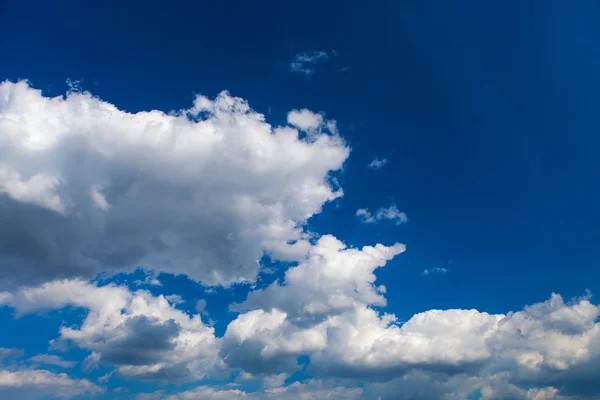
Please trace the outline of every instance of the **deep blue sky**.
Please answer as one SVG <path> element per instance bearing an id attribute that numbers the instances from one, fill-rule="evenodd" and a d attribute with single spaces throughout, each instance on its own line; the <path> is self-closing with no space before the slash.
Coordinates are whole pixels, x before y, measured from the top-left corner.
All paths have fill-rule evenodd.
<path id="1" fill-rule="evenodd" d="M 284 123 L 287 111 L 305 107 L 337 120 L 340 131 L 353 150 L 339 181 L 346 194 L 309 222 L 317 233 L 332 233 L 353 246 L 403 241 L 409 249 L 377 274 L 388 289 L 389 308 L 402 319 L 431 308 L 476 308 L 482 311 L 507 312 L 547 298 L 554 291 L 567 298 L 583 294 L 585 289 L 600 294 L 600 192 L 599 185 L 600 114 L 597 110 L 600 90 L 600 4 L 594 1 L 565 1 L 441 2 L 424 1 L 322 2 L 187 2 L 139 1 L 117 2 L 4 0 L 0 2 L 1 80 L 26 78 L 47 94 L 60 95 L 66 90 L 65 79 L 81 80 L 83 88 L 127 111 L 181 109 L 190 105 L 195 92 L 212 97 L 222 90 L 247 99 L 254 109 L 267 114 L 269 122 Z M 407 225 L 364 225 L 353 215 L 358 208 L 374 209 L 394 202 L 410 217 Z M 308 50 L 338 51 L 309 79 L 290 72 L 287 65 L 296 53 Z M 375 172 L 365 167 L 375 156 L 388 158 L 389 164 Z M 451 269 L 446 275 L 421 276 L 421 271 L 435 267 Z M 218 309 L 219 300 L 208 305 Z"/>

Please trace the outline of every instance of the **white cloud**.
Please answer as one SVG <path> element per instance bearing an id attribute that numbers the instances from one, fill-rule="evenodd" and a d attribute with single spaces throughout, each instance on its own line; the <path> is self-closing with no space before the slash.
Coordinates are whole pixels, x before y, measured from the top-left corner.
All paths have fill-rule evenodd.
<path id="1" fill-rule="evenodd" d="M 88 309 L 88 314 L 80 327 L 61 326 L 59 338 L 53 342 L 55 346 L 70 342 L 93 353 L 84 362 L 85 369 L 89 370 L 99 363 L 116 366 L 120 375 L 138 378 L 175 381 L 201 378 L 218 365 L 218 341 L 214 336 L 214 330 L 202 323 L 199 315 L 190 316 L 174 307 L 163 295 L 156 297 L 141 289 L 131 294 L 127 288 L 111 285 L 99 287 L 80 281 L 64 281 L 50 282 L 36 288 L 22 288 L 8 297 L 6 304 L 14 308 L 20 314 L 62 308 L 68 305 Z"/>
<path id="2" fill-rule="evenodd" d="M 446 268 L 442 267 L 436 267 L 429 269 L 425 269 L 422 273 L 422 275 L 427 276 L 427 275 L 436 274 L 445 274 L 449 272 L 450 270 Z"/>
<path id="3" fill-rule="evenodd" d="M 22 357 L 24 354 L 24 349 L 18 348 L 6 348 L 0 347 L 0 361 L 4 360 L 2 359 L 15 358 Z M 2 299 L 0 299 L 0 304 L 2 303 Z"/>
<path id="4" fill-rule="evenodd" d="M 445 382 L 455 375 L 468 391 L 481 390 L 489 398 L 507 398 L 502 393 L 524 399 L 551 398 L 557 393 L 555 388 L 564 387 L 577 391 L 578 382 L 588 382 L 585 390 L 600 395 L 600 385 L 593 386 L 595 366 L 600 362 L 600 326 L 596 322 L 600 309 L 585 296 L 566 304 L 560 296 L 554 294 L 548 301 L 525 307 L 522 311 L 503 314 L 490 314 L 474 310 L 430 310 L 415 315 L 401 325 L 393 314 L 382 314 L 371 307 L 385 305 L 384 290 L 376 289 L 373 271 L 404 249 L 398 245 L 390 248 L 379 245 L 361 249 L 347 249 L 333 237 L 324 236 L 312 249 L 308 260 L 287 270 L 283 284 L 274 283 L 267 288 L 251 292 L 246 302 L 236 307 L 242 314 L 229 325 L 222 341 L 221 354 L 229 366 L 260 374 L 298 371 L 297 356 L 309 356 L 308 373 L 321 377 L 388 380 L 399 376 L 406 377 L 405 385 L 418 387 L 417 370 L 429 379 L 440 374 L 444 376 L 435 390 L 451 394 Z M 531 389 L 522 389 L 527 384 Z"/>
<path id="5" fill-rule="evenodd" d="M 68 399 L 79 396 L 85 396 L 89 397 L 103 393 L 104 389 L 99 387 L 86 379 L 73 379 L 64 374 L 57 374 L 44 370 L 21 369 L 15 370 L 4 370 L 0 369 L 0 397 L 8 399 L 33 399 L 46 398 L 51 395 L 54 398 Z"/>
<path id="6" fill-rule="evenodd" d="M 173 295 L 169 295 L 165 296 L 165 299 L 169 301 L 172 305 L 177 305 L 185 303 L 185 301 L 180 295 L 174 294 Z"/>
<path id="7" fill-rule="evenodd" d="M 208 386 L 202 386 L 180 393 L 168 395 L 160 391 L 138 395 L 137 400 L 224 400 L 234 399 L 257 400 L 263 399 L 268 400 L 274 399 L 281 400 L 295 400 L 299 399 L 306 400 L 341 399 L 348 400 L 359 399 L 363 398 L 363 389 L 356 387 L 348 387 L 333 381 L 327 381 L 315 379 L 311 379 L 304 382 L 295 382 L 285 387 L 274 387 L 251 393 L 235 389 L 219 389 Z"/>
<path id="8" fill-rule="evenodd" d="M 303 129 L 312 129 L 311 136 L 302 138 L 294 127 L 272 127 L 243 100 L 223 92 L 214 99 L 198 96 L 193 107 L 178 114 L 166 114 L 160 111 L 128 113 L 87 93 L 73 92 L 64 97 L 47 98 L 23 82 L 3 82 L 0 87 L 0 146 L 3 150 L 0 168 L 0 265 L 5 287 L 18 283 L 38 283 L 58 278 L 75 277 L 91 278 L 99 271 L 129 271 L 141 265 L 150 269 L 185 275 L 209 285 L 213 285 L 255 280 L 259 267 L 256 262 L 264 252 L 282 260 L 301 260 L 309 247 L 309 235 L 303 229 L 305 222 L 328 202 L 342 196 L 342 191 L 331 186 L 329 173 L 341 168 L 349 153 L 348 147 L 336 133 L 335 124 L 307 110 L 290 113 L 290 122 Z"/>
<path id="9" fill-rule="evenodd" d="M 299 53 L 294 56 L 291 63 L 289 65 L 291 71 L 297 73 L 303 74 L 309 76 L 315 73 L 318 63 L 328 61 L 329 55 L 324 51 L 308 51 Z"/>
<path id="10" fill-rule="evenodd" d="M 195 309 L 197 312 L 204 316 L 208 316 L 209 314 L 207 310 L 206 311 L 206 306 L 207 304 L 205 299 L 201 299 L 196 302 Z"/>
<path id="11" fill-rule="evenodd" d="M 282 373 L 278 374 L 268 375 L 262 378 L 261 382 L 261 386 L 264 388 L 278 388 L 283 386 L 285 381 L 289 376 L 289 374 L 285 373 Z"/>
<path id="12" fill-rule="evenodd" d="M 396 205 L 394 204 L 388 207 L 381 207 L 374 213 L 376 214 L 371 214 L 368 209 L 358 209 L 356 212 L 356 216 L 360 217 L 363 223 L 375 223 L 382 220 L 388 220 L 395 221 L 397 225 L 408 222 L 408 218 L 406 213 L 399 211 Z"/>
<path id="13" fill-rule="evenodd" d="M 203 386 L 177 394 L 151 393 L 140 396 L 155 399 L 363 398 L 462 399 L 479 390 L 483 399 L 546 399 L 600 395 L 596 369 L 600 361 L 600 309 L 585 296 L 567 303 L 558 295 L 517 312 L 491 314 L 472 309 L 426 310 L 403 322 L 375 307 L 385 307 L 387 287 L 376 284 L 375 271 L 406 249 L 402 244 L 349 248 L 333 236 L 314 237 L 303 229 L 305 222 L 327 202 L 343 195 L 329 184 L 329 172 L 340 169 L 350 150 L 336 134 L 335 123 L 305 109 L 288 114 L 289 127 L 272 128 L 242 100 L 223 93 L 213 100 L 198 95 L 189 113 L 200 113 L 192 118 L 155 111 L 130 114 L 87 94 L 73 93 L 65 98 L 46 98 L 23 83 L 0 85 L 0 142 L 3 163 L 0 167 L 0 271 L 6 279 L 31 285 L 0 294 L 0 305 L 11 306 L 18 315 L 73 306 L 88 311 L 80 326 L 64 324 L 50 348 L 61 349 L 71 343 L 91 353 L 81 364 L 85 372 L 101 364 L 111 366 L 123 377 L 168 381 L 196 381 L 223 371 L 239 373 L 236 384 L 249 379 L 263 387 L 257 393 Z M 178 272 L 212 285 L 254 280 L 261 265 L 256 261 L 266 251 L 278 259 L 298 262 L 286 271 L 284 280 L 251 292 L 245 302 L 231 307 L 241 313 L 228 325 L 223 338 L 215 338 L 214 329 L 201 321 L 200 314 L 206 315 L 206 301 L 196 302 L 198 314 L 190 315 L 174 307 L 184 300 L 179 294 L 158 295 L 111 284 L 102 286 L 76 279 L 48 280 L 59 277 L 92 277 L 98 272 L 129 270 L 141 264 L 154 269 L 141 284 L 157 284 L 156 271 Z M 91 382 L 41 370 L 17 368 L 0 369 L 0 396 L 25 399 L 51 393 L 61 397 L 90 396 L 103 390 Z M 371 214 L 366 208 L 356 211 L 366 224 L 386 219 L 404 224 L 408 218 L 393 205 Z M 308 356 L 307 373 L 324 378 L 284 385 L 288 377 L 299 369 L 298 356 Z M 36 355 L 28 362 L 67 367 L 71 363 L 51 355 Z M 19 355 L 11 349 L 1 349 L 0 358 Z M 423 275 L 449 272 L 439 267 L 423 271 Z M 309 132 L 304 141 L 297 129 Z"/>
<path id="14" fill-rule="evenodd" d="M 316 114 L 307 109 L 300 110 L 293 110 L 288 113 L 287 119 L 287 123 L 303 131 L 312 131 L 322 126 L 323 124 L 323 116 L 319 114 Z"/>
<path id="15" fill-rule="evenodd" d="M 380 159 L 376 157 L 368 164 L 368 168 L 375 170 L 377 170 L 383 168 L 388 162 L 389 161 L 385 158 Z"/>
<path id="16" fill-rule="evenodd" d="M 72 368 L 78 363 L 74 361 L 68 361 L 64 360 L 58 356 L 54 355 L 46 354 L 39 354 L 28 359 L 30 363 L 41 365 L 51 365 L 58 366 L 64 368 Z"/>

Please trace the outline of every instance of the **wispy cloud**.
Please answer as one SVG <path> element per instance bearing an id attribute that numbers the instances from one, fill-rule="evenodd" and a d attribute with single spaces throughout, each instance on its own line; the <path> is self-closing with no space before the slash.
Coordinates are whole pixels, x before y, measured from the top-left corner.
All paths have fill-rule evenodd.
<path id="1" fill-rule="evenodd" d="M 48 365 L 52 365 L 64 368 L 71 368 L 78 363 L 74 361 L 67 361 L 55 355 L 45 354 L 39 354 L 34 356 L 29 359 L 30 362 L 36 364 Z"/>
<path id="2" fill-rule="evenodd" d="M 360 217 L 363 223 L 375 223 L 382 220 L 390 220 L 395 221 L 397 225 L 408 222 L 408 218 L 406 213 L 399 211 L 396 205 L 394 204 L 388 207 L 380 207 L 373 215 L 367 208 L 361 209 L 356 210 L 356 216 Z"/>
<path id="3" fill-rule="evenodd" d="M 315 73 L 317 65 L 322 62 L 326 62 L 329 58 L 328 52 L 322 51 L 307 51 L 296 54 L 289 65 L 291 71 L 296 73 L 300 73 L 309 76 Z"/>
<path id="4" fill-rule="evenodd" d="M 449 272 L 450 272 L 450 270 L 446 268 L 440 267 L 436 267 L 429 269 L 425 269 L 422 273 L 423 276 L 427 276 L 433 274 L 445 274 Z"/>
<path id="5" fill-rule="evenodd" d="M 389 161 L 385 158 L 380 159 L 376 157 L 368 164 L 368 168 L 375 170 L 377 170 L 383 168 L 388 162 Z"/>

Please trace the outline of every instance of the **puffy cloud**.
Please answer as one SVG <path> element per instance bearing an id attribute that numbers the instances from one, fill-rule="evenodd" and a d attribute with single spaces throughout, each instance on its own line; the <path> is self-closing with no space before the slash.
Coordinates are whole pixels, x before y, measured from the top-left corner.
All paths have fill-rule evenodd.
<path id="1" fill-rule="evenodd" d="M 23 399 L 56 398 L 67 399 L 79 396 L 84 396 L 89 397 L 103 393 L 104 389 L 85 379 L 73 379 L 64 374 L 57 374 L 44 370 L 23 369 L 13 370 L 0 370 L 0 397 L 5 398 Z"/>
<path id="2" fill-rule="evenodd" d="M 64 97 L 49 98 L 22 82 L 0 84 L 0 264 L 5 287 L 13 282 L 35 284 L 59 278 L 91 278 L 99 271 L 127 271 L 139 267 L 187 275 L 193 279 L 211 285 L 255 280 L 259 267 L 256 261 L 266 252 L 278 259 L 301 260 L 309 248 L 310 235 L 303 230 L 304 223 L 326 203 L 343 194 L 330 184 L 330 172 L 340 169 L 349 154 L 349 148 L 336 133 L 335 124 L 306 110 L 290 113 L 290 122 L 301 128 L 313 129 L 310 136 L 302 137 L 294 127 L 272 127 L 243 100 L 223 92 L 214 99 L 198 96 L 191 109 L 171 114 L 155 111 L 128 113 L 87 93 L 70 92 Z"/>
<path id="3" fill-rule="evenodd" d="M 398 243 L 390 247 L 379 244 L 373 247 L 367 245 L 361 249 L 347 248 L 341 241 L 330 235 L 323 235 L 312 248 L 306 261 L 286 271 L 284 285 L 275 282 L 265 289 L 251 292 L 245 302 L 234 309 L 249 310 L 258 308 L 270 311 L 274 309 L 286 312 L 291 319 L 326 318 L 332 315 L 355 308 L 359 304 L 384 306 L 386 302 L 382 294 L 385 289 L 374 285 L 376 278 L 374 271 L 399 254 L 405 251 L 405 246 Z"/>
<path id="4" fill-rule="evenodd" d="M 397 225 L 408 222 L 408 218 L 405 212 L 400 212 L 395 204 L 390 205 L 392 206 L 386 207 L 381 207 L 373 214 L 366 209 L 358 209 L 356 212 L 356 216 L 360 217 L 363 223 L 375 223 L 382 220 L 388 220 L 395 221 Z"/>
<path id="5" fill-rule="evenodd" d="M 241 315 L 228 325 L 222 344 L 221 353 L 228 364 L 254 372 L 271 373 L 292 370 L 296 367 L 296 356 L 321 351 L 327 351 L 329 323 L 334 320 L 335 315 L 350 311 L 367 304 L 383 306 L 386 302 L 382 295 L 384 287 L 375 287 L 375 270 L 406 249 L 401 243 L 390 247 L 379 245 L 374 247 L 366 246 L 361 250 L 348 248 L 333 236 L 327 235 L 320 238 L 311 251 L 306 261 L 286 271 L 284 286 L 275 282 L 265 289 L 251 292 L 244 303 L 233 307 L 238 310 L 253 310 Z"/>
<path id="6" fill-rule="evenodd" d="M 77 364 L 77 362 L 64 360 L 58 356 L 54 355 L 46 354 L 39 354 L 28 359 L 30 363 L 41 365 L 52 365 L 64 368 L 71 368 Z"/>
<path id="7" fill-rule="evenodd" d="M 173 381 L 199 379 L 218 366 L 218 342 L 213 329 L 204 325 L 198 315 L 190 316 L 177 309 L 163 296 L 155 297 L 142 289 L 132 293 L 126 288 L 113 285 L 99 287 L 80 281 L 53 281 L 36 288 L 23 288 L 7 297 L 6 303 L 12 307 L 20 314 L 60 308 L 67 306 L 81 307 L 88 310 L 88 314 L 80 327 L 61 326 L 59 338 L 52 343 L 60 348 L 61 343 L 71 342 L 93 352 L 84 363 L 86 369 L 92 369 L 95 364 L 102 363 L 115 366 L 121 375 L 145 379 L 168 380 Z"/>
<path id="8" fill-rule="evenodd" d="M 316 67 L 318 63 L 327 61 L 329 57 L 328 53 L 324 51 L 307 51 L 296 54 L 293 58 L 292 61 L 289 65 L 291 71 L 297 73 L 303 74 L 309 76 L 316 72 Z"/>
<path id="9" fill-rule="evenodd" d="M 445 393 L 446 381 L 458 376 L 468 390 L 479 390 L 485 398 L 553 398 L 558 393 L 568 395 L 600 394 L 600 385 L 595 385 L 595 367 L 600 361 L 600 327 L 596 321 L 600 313 L 600 308 L 590 302 L 588 297 L 579 298 L 567 303 L 556 293 L 547 301 L 525 307 L 522 311 L 503 314 L 490 314 L 474 310 L 430 310 L 415 315 L 404 323 L 399 323 L 393 314 L 382 314 L 372 307 L 385 305 L 385 288 L 376 286 L 373 272 L 403 250 L 403 245 L 366 247 L 361 250 L 347 248 L 335 238 L 325 235 L 313 246 L 307 260 L 287 270 L 283 283 L 273 283 L 269 287 L 251 292 L 245 302 L 233 308 L 243 312 L 229 325 L 222 341 L 221 354 L 228 365 L 258 374 L 292 372 L 298 369 L 297 356 L 309 356 L 308 372 L 316 376 L 387 381 L 398 376 L 410 378 L 406 385 L 418 388 L 418 370 L 426 377 L 440 376 L 437 388 Z M 430 394 L 419 398 L 437 398 Z"/>
<path id="10" fill-rule="evenodd" d="M 375 170 L 377 170 L 383 168 L 388 162 L 389 161 L 385 158 L 380 159 L 376 157 L 368 164 L 368 168 Z"/>

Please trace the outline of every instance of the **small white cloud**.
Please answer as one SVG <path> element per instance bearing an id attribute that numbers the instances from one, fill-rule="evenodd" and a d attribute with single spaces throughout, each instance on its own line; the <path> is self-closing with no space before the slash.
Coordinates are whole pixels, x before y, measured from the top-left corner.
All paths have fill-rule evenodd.
<path id="1" fill-rule="evenodd" d="M 39 354 L 28 359 L 30 363 L 41 365 L 52 365 L 64 368 L 71 368 L 77 364 L 77 362 L 71 361 L 67 361 L 55 355 L 45 354 Z"/>
<path id="2" fill-rule="evenodd" d="M 24 349 L 18 348 L 6 348 L 0 347 L 0 362 L 2 359 L 9 358 L 18 358 L 23 356 L 24 354 Z M 3 300 L 1 298 L 0 300 L 0 304 L 1 304 Z"/>
<path id="3" fill-rule="evenodd" d="M 110 207 L 109 203 L 107 201 L 104 196 L 99 190 L 98 186 L 94 185 L 91 189 L 91 195 L 94 206 L 98 208 L 102 211 L 107 212 Z"/>
<path id="4" fill-rule="evenodd" d="M 356 212 L 356 216 L 360 217 L 363 223 L 375 223 L 382 220 L 388 220 L 395 221 L 397 225 L 408 222 L 408 218 L 406 213 L 399 211 L 395 204 L 388 207 L 381 207 L 373 214 L 366 209 L 358 209 Z"/>
<path id="5" fill-rule="evenodd" d="M 195 310 L 199 313 L 204 316 L 209 316 L 209 314 L 207 310 L 206 309 L 206 304 L 207 306 L 206 300 L 202 299 L 201 299 L 196 302 Z"/>
<path id="6" fill-rule="evenodd" d="M 375 170 L 377 170 L 383 168 L 388 162 L 389 161 L 385 158 L 380 159 L 376 157 L 368 164 L 368 168 Z"/>
<path id="7" fill-rule="evenodd" d="M 174 295 L 168 295 L 164 297 L 172 304 L 175 305 L 181 304 L 185 302 L 181 296 L 176 294 L 172 294 Z"/>
<path id="8" fill-rule="evenodd" d="M 440 267 L 435 267 L 431 269 L 425 269 L 422 273 L 422 275 L 427 276 L 427 275 L 436 274 L 445 274 L 449 272 L 450 272 L 450 270 L 446 268 Z"/>
<path id="9" fill-rule="evenodd" d="M 299 110 L 293 110 L 288 113 L 287 119 L 287 123 L 303 131 L 311 131 L 316 129 L 323 125 L 323 115 L 315 113 L 307 109 L 303 109 Z"/>
<path id="10" fill-rule="evenodd" d="M 356 212 L 356 216 L 360 217 L 363 223 L 376 223 L 375 219 L 372 214 L 367 210 L 369 209 L 358 209 Z"/>
<path id="11" fill-rule="evenodd" d="M 316 67 L 318 63 L 328 61 L 329 55 L 324 51 L 309 51 L 296 54 L 289 65 L 291 71 L 296 73 L 300 73 L 309 76 L 316 72 Z"/>

